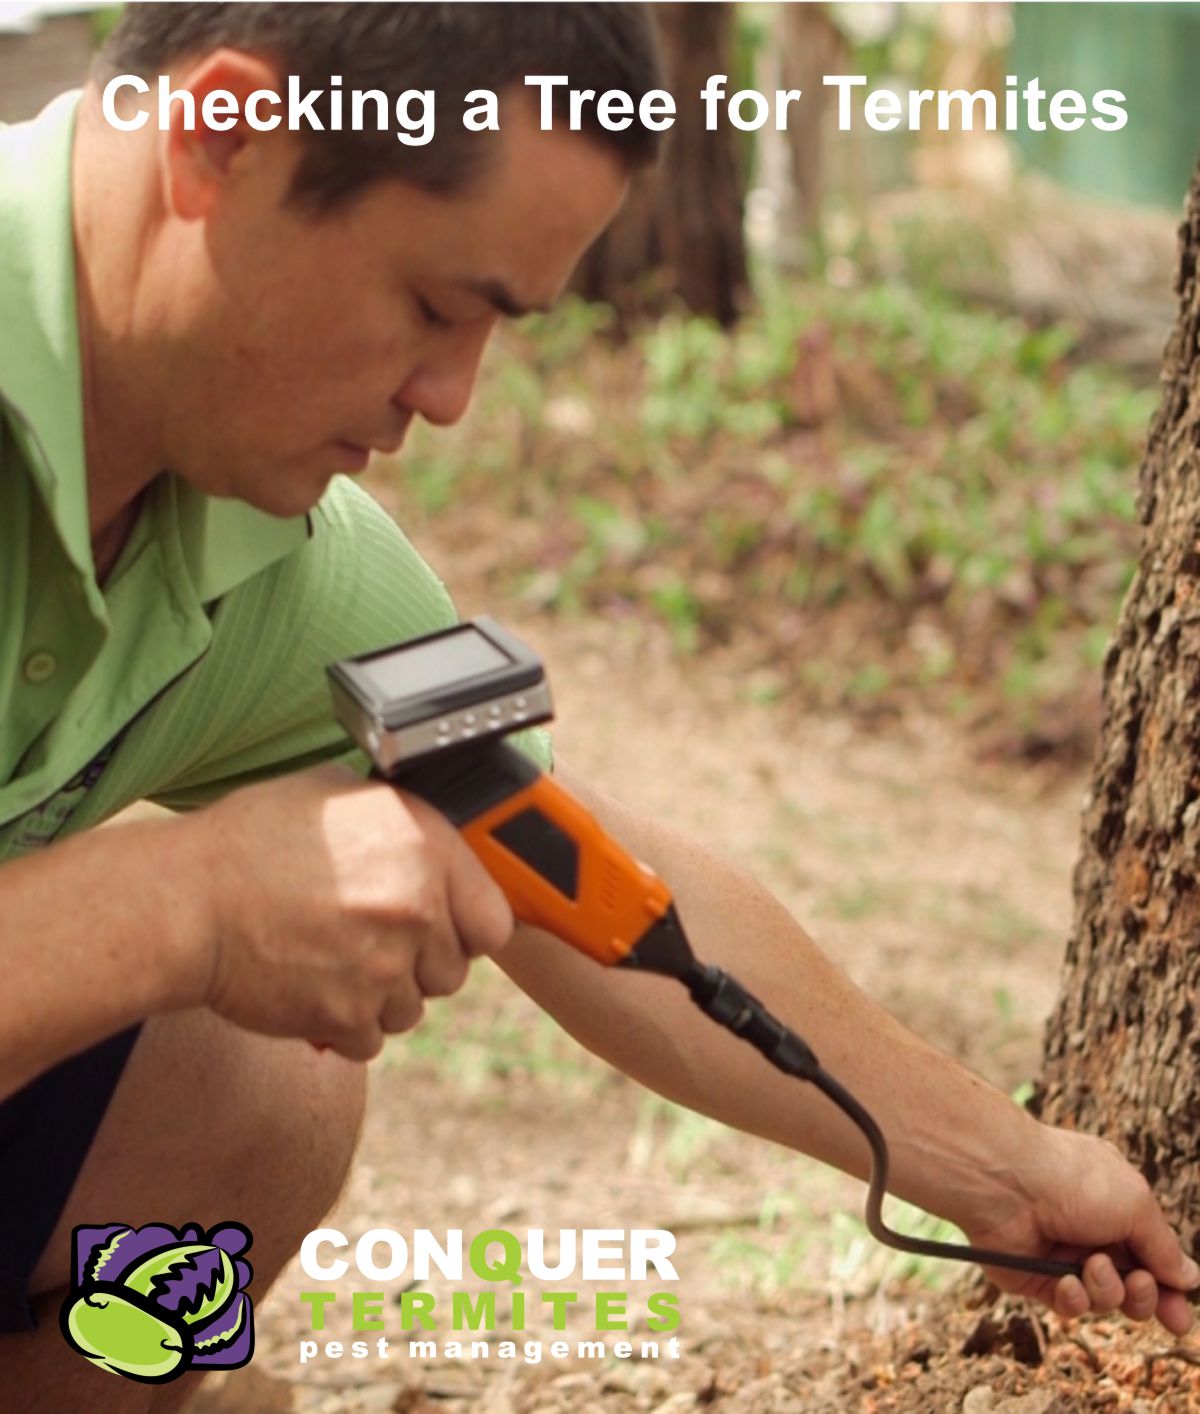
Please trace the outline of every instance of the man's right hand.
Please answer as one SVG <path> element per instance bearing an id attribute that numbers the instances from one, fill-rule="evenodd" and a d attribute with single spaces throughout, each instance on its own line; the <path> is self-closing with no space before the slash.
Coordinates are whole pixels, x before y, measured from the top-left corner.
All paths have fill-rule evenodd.
<path id="1" fill-rule="evenodd" d="M 205 1003 L 227 1019 L 256 1032 L 307 1038 L 357 1060 L 377 1055 L 386 1034 L 410 1029 L 422 1015 L 424 997 L 448 995 L 463 985 L 470 959 L 499 950 L 511 936 L 514 921 L 506 898 L 453 827 L 426 802 L 378 782 L 365 782 L 345 768 L 326 766 L 238 791 L 187 821 L 204 862 L 206 907 L 196 977 Z"/>

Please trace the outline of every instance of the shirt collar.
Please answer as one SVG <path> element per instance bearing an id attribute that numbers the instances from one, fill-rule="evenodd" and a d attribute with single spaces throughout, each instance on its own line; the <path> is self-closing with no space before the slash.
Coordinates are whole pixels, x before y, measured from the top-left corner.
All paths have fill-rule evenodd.
<path id="1" fill-rule="evenodd" d="M 76 312 L 71 190 L 72 142 L 80 96 L 77 90 L 53 101 L 35 121 L 0 129 L 0 395 L 69 558 L 89 580 L 93 579 L 82 412 L 82 383 Z M 175 500 L 181 547 L 197 599 L 212 601 L 298 547 L 308 536 L 307 518 L 278 519 L 238 501 L 212 498 L 177 480 Z"/>

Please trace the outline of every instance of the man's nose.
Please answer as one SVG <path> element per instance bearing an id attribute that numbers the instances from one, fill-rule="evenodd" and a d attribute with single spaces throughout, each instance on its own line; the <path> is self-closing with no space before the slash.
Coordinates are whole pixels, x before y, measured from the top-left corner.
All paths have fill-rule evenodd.
<path id="1" fill-rule="evenodd" d="M 486 327 L 463 329 L 429 352 L 396 395 L 395 402 L 405 410 L 416 413 L 435 426 L 449 426 L 459 421 L 467 409 L 494 321 L 488 321 Z"/>

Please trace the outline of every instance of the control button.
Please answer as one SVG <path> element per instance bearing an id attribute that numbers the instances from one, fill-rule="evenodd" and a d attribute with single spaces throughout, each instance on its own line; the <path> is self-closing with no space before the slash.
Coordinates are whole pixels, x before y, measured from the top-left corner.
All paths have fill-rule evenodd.
<path id="1" fill-rule="evenodd" d="M 30 654 L 26 659 L 23 665 L 23 675 L 28 682 L 35 685 L 46 682 L 56 673 L 58 666 L 57 658 L 47 650 L 39 650 Z"/>
<path id="2" fill-rule="evenodd" d="M 477 718 L 473 712 L 468 712 L 463 715 L 462 720 L 464 726 L 474 726 Z"/>
<path id="3" fill-rule="evenodd" d="M 447 734 L 452 731 L 452 724 L 447 718 L 438 723 L 437 729 L 439 733 Z"/>
<path id="4" fill-rule="evenodd" d="M 518 696 L 515 700 L 514 705 L 518 710 L 523 711 L 527 708 L 527 699 L 523 696 Z"/>
<path id="5" fill-rule="evenodd" d="M 502 708 L 498 705 L 492 705 L 489 710 L 489 716 L 494 720 L 500 720 L 502 713 Z"/>
<path id="6" fill-rule="evenodd" d="M 461 738 L 465 740 L 473 738 L 476 734 L 475 729 L 469 726 L 464 726 L 461 731 Z"/>
<path id="7" fill-rule="evenodd" d="M 451 741 L 451 738 L 449 734 L 439 734 L 436 739 L 435 745 L 442 746 L 449 745 Z"/>

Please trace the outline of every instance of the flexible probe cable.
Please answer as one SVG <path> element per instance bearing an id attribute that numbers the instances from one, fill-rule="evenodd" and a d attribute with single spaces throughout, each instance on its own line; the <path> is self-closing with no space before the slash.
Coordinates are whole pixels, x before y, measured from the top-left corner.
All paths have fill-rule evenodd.
<path id="1" fill-rule="evenodd" d="M 695 1002 L 707 1016 L 756 1048 L 773 1065 L 786 1074 L 812 1083 L 855 1124 L 869 1143 L 871 1158 L 865 1221 L 871 1235 L 884 1244 L 911 1254 L 976 1263 L 1058 1278 L 1069 1275 L 1082 1278 L 1082 1262 L 998 1252 L 969 1245 L 908 1236 L 886 1226 L 882 1211 L 888 1181 L 889 1159 L 886 1141 L 877 1122 L 858 1100 L 822 1068 L 811 1048 L 733 977 L 719 967 L 695 963 L 693 970 L 680 976 Z"/>
<path id="2" fill-rule="evenodd" d="M 911 1254 L 974 1263 L 1052 1277 L 1075 1276 L 1082 1279 L 1083 1262 L 1000 1252 L 964 1244 L 908 1236 L 888 1227 L 883 1217 L 889 1170 L 888 1147 L 880 1127 L 864 1106 L 822 1067 L 808 1043 L 777 1018 L 733 976 L 718 966 L 701 963 L 694 955 L 673 903 L 625 959 L 624 965 L 675 978 L 686 986 L 694 1002 L 710 1019 L 754 1047 L 770 1063 L 785 1074 L 812 1083 L 853 1122 L 867 1140 L 871 1155 L 865 1220 L 870 1234 L 883 1244 Z"/>

